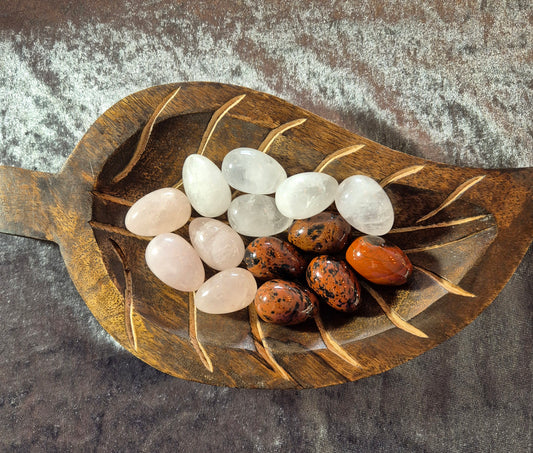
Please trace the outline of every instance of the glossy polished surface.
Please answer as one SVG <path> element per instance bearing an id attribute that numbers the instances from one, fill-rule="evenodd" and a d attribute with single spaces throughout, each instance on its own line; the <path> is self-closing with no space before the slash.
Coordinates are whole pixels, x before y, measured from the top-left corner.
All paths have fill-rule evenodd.
<path id="1" fill-rule="evenodd" d="M 133 233 L 142 236 L 155 236 L 162 233 L 166 233 L 174 231 L 183 226 L 189 219 L 191 215 L 191 205 L 186 195 L 180 190 L 173 188 L 162 188 L 149 193 L 141 198 L 131 206 L 126 215 L 125 220 L 125 225 L 128 230 Z"/>
<path id="2" fill-rule="evenodd" d="M 231 202 L 231 191 L 220 170 L 212 161 L 203 155 L 195 154 L 188 156 L 185 160 L 182 171 L 184 189 L 193 208 L 201 215 L 205 217 L 218 217 L 226 212 Z"/>
<path id="3" fill-rule="evenodd" d="M 255 149 L 249 148 L 238 148 L 229 152 L 224 158 L 222 164 L 222 172 L 229 185 L 239 191 L 252 194 L 271 194 L 275 192 L 277 188 L 287 177 L 286 171 L 276 160 L 267 154 Z"/>
<path id="4" fill-rule="evenodd" d="M 255 307 L 259 316 L 266 322 L 287 325 L 293 325 L 302 323 L 311 317 L 318 308 L 318 300 L 312 292 L 303 286 L 297 283 L 278 279 L 274 279 L 267 282 L 260 286 L 254 299 Z"/>
<path id="5" fill-rule="evenodd" d="M 285 216 L 296 219 L 303 219 L 308 218 L 321 212 L 334 202 L 338 186 L 338 182 L 331 176 L 323 173 L 311 172 L 304 172 L 291 176 L 280 184 L 276 192 L 276 204 L 280 212 Z"/>
<path id="6" fill-rule="evenodd" d="M 266 195 L 245 194 L 237 197 L 232 201 L 228 211 L 228 219 L 231 227 L 239 233 L 246 236 L 255 237 L 268 236 L 277 234 L 287 229 L 292 224 L 293 219 L 287 217 L 280 213 L 276 206 L 274 198 Z"/>
<path id="7" fill-rule="evenodd" d="M 253 302 L 257 290 L 257 286 L 254 276 L 248 271 L 241 268 L 231 268 L 218 273 L 204 282 L 195 295 L 195 304 L 197 309 L 203 312 L 211 314 L 225 314 L 234 312 L 244 308 Z"/>
<path id="8" fill-rule="evenodd" d="M 331 212 L 322 212 L 308 219 L 296 220 L 291 226 L 288 231 L 288 241 L 302 250 L 317 253 L 335 253 L 341 251 L 346 245 L 352 227 L 338 214 Z"/>
<path id="9" fill-rule="evenodd" d="M 390 200 L 387 194 L 375 180 L 367 176 L 361 175 L 353 175 L 344 180 L 340 185 L 335 199 L 335 203 L 338 210 L 345 220 L 362 233 L 374 235 L 383 235 L 389 232 L 393 225 L 394 221 L 394 210 Z"/>
<path id="10" fill-rule="evenodd" d="M 192 245 L 197 251 L 204 263 L 216 270 L 222 270 L 232 268 L 238 266 L 241 262 L 244 256 L 245 247 L 242 239 L 237 232 L 227 225 L 219 220 L 208 218 L 197 218 L 192 220 L 189 226 L 189 234 Z"/>
<path id="11" fill-rule="evenodd" d="M 346 258 L 349 264 L 362 276 L 366 279 L 374 283 L 384 285 L 401 285 L 406 283 L 412 272 L 413 268 L 408 256 L 401 249 L 379 237 L 373 236 L 363 236 L 356 239 L 349 247 L 346 253 Z"/>
<path id="12" fill-rule="evenodd" d="M 254 240 L 246 247 L 244 261 L 248 269 L 255 277 L 264 279 L 273 278 L 296 278 L 302 275 L 305 271 L 307 263 L 305 259 L 297 249 L 291 244 L 275 237 L 262 237 Z"/>
<path id="13" fill-rule="evenodd" d="M 354 272 L 345 262 L 326 255 L 322 255 L 315 258 L 310 262 L 306 272 L 306 279 L 309 286 L 319 297 L 336 310 L 347 313 L 352 313 L 358 308 L 360 301 L 360 287 Z"/>
<path id="14" fill-rule="evenodd" d="M 196 80 L 216 77 L 285 97 L 343 126 L 393 148 L 411 149 L 416 155 L 441 162 L 473 166 L 510 167 L 533 166 L 532 138 L 528 129 L 533 117 L 532 89 L 516 69 L 529 61 L 533 41 L 527 31 L 524 48 L 519 37 L 531 27 L 529 2 L 391 2 L 382 0 L 305 2 L 227 2 L 224 9 L 199 7 L 208 3 L 163 0 L 132 8 L 132 1 L 28 0 L 2 3 L 3 106 L 2 164 L 58 172 L 75 143 L 100 112 L 126 94 L 163 80 Z M 531 249 L 500 297 L 462 333 L 420 357 L 380 376 L 329 388 L 300 391 L 241 390 L 177 380 L 149 367 L 114 344 L 81 301 L 64 268 L 58 247 L 44 241 L 24 240 L 14 235 L 2 235 L 2 295 L 2 331 L 3 437 L 0 450 L 161 451 L 178 444 L 181 451 L 272 451 L 278 438 L 289 452 L 323 448 L 323 452 L 376 452 L 403 448 L 411 453 L 476 451 L 527 452 L 532 440 L 524 432 L 531 424 L 531 347 L 531 327 L 523 321 L 531 316 L 533 253 Z M 313 76 L 300 70 L 302 60 L 314 71 Z M 47 310 L 35 303 L 35 295 L 47 301 Z M 222 355 L 207 349 L 214 360 Z"/>
<path id="15" fill-rule="evenodd" d="M 194 291 L 198 289 L 204 281 L 205 275 L 204 267 L 198 254 L 190 244 L 180 236 L 173 233 L 165 233 L 157 236 L 151 240 L 146 249 L 145 254 L 146 262 L 151 271 L 162 281 L 173 288 L 182 291 Z"/>

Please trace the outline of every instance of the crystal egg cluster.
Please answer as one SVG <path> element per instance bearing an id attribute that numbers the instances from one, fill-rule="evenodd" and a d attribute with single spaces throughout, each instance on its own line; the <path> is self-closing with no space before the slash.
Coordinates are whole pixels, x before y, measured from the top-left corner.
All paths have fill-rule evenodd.
<path id="1" fill-rule="evenodd" d="M 126 215 L 125 224 L 128 230 L 139 236 L 152 237 L 145 251 L 146 265 L 158 279 L 176 290 L 194 292 L 196 309 L 211 314 L 223 314 L 241 310 L 254 302 L 258 315 L 265 321 L 289 325 L 303 322 L 318 313 L 320 301 L 343 313 L 354 313 L 360 305 L 361 293 L 358 278 L 385 285 L 400 285 L 406 282 L 412 272 L 412 266 L 404 252 L 380 237 L 391 229 L 394 221 L 394 210 L 388 195 L 375 180 L 364 175 L 352 175 L 340 183 L 332 176 L 317 172 L 304 172 L 288 177 L 284 168 L 271 156 L 253 148 L 238 148 L 227 153 L 220 168 L 205 156 L 194 154 L 187 157 L 182 170 L 184 192 L 175 188 L 163 188 L 149 193 L 133 204 Z M 175 232 L 188 224 L 190 243 Z M 205 281 L 205 264 L 217 272 Z M 352 227 L 364 234 L 352 240 Z M 246 248 L 241 235 L 254 238 Z M 226 214 L 229 225 L 215 218 Z M 274 236 L 287 231 L 287 241 Z M 202 216 L 191 220 L 192 209 Z M 325 211 L 334 204 L 338 212 Z M 233 200 L 232 189 L 237 191 Z"/>

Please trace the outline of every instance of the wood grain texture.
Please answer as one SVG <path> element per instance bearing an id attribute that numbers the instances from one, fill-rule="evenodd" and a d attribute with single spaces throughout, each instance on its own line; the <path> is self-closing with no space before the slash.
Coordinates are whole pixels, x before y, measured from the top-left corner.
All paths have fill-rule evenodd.
<path id="1" fill-rule="evenodd" d="M 451 167 L 404 155 L 347 131 L 311 113 L 272 96 L 241 87 L 212 83 L 186 83 L 154 87 L 129 96 L 104 113 L 88 131 L 57 176 L 1 167 L 1 231 L 57 241 L 73 282 L 98 321 L 116 340 L 142 360 L 163 371 L 182 378 L 224 386 L 276 388 L 319 387 L 354 380 L 389 369 L 432 348 L 471 322 L 496 296 L 512 274 L 530 244 L 533 231 L 533 170 L 488 170 Z M 247 95 L 212 129 L 204 152 L 219 165 L 226 152 L 238 146 L 257 147 L 275 129 L 294 120 L 307 119 L 276 138 L 269 147 L 269 153 L 283 164 L 289 174 L 312 170 L 325 161 L 323 171 L 341 180 L 356 172 L 384 181 L 408 168 L 420 169 L 386 186 L 397 215 L 392 241 L 418 251 L 412 263 L 476 295 L 473 299 L 450 293 L 422 272 L 405 289 L 381 291 L 381 298 L 405 321 L 412 320 L 429 338 L 419 338 L 392 327 L 386 315 L 366 306 L 359 317 L 343 318 L 333 314 L 323 317 L 323 327 L 344 352 L 362 365 L 356 368 L 326 348 L 315 325 L 311 323 L 298 329 L 269 325 L 263 326 L 262 339 L 267 339 L 270 354 L 287 375 L 270 366 L 254 345 L 257 339 L 250 327 L 248 312 L 218 317 L 196 313 L 194 343 L 190 336 L 190 305 L 187 295 L 166 287 L 149 273 L 143 260 L 146 240 L 122 233 L 125 210 L 128 205 L 153 189 L 175 184 L 186 156 L 197 151 L 214 114 L 222 105 L 243 94 Z M 125 320 L 124 297 L 126 286 L 123 263 L 117 259 L 112 240 L 128 253 L 136 309 L 143 322 L 136 325 L 137 350 L 133 347 Z M 130 164 L 143 127 L 163 99 L 180 86 L 179 98 L 165 109 L 165 115 L 155 125 L 143 155 L 119 182 L 114 177 Z M 33 196 L 12 201 L 13 187 L 25 186 Z M 212 370 L 199 360 L 197 342 L 211 362 Z M 412 226 L 429 211 L 435 213 L 427 224 Z M 458 189 L 462 198 L 447 201 Z M 426 244 L 450 244 L 421 250 Z M 478 181 L 463 192 L 465 181 Z M 355 145 L 357 152 L 344 152 Z M 328 160 L 337 151 L 339 159 Z M 178 232 L 187 236 L 185 227 Z"/>

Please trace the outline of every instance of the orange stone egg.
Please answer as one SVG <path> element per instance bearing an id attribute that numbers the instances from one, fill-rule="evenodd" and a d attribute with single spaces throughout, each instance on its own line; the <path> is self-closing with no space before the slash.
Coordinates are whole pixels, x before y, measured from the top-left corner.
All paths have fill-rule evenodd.
<path id="1" fill-rule="evenodd" d="M 247 268 L 256 278 L 264 279 L 281 278 L 293 279 L 303 275 L 307 266 L 307 262 L 295 246 L 289 243 L 275 237 L 262 237 L 254 240 L 246 247 L 244 261 Z"/>
<path id="2" fill-rule="evenodd" d="M 345 246 L 348 240 L 351 230 L 351 226 L 338 214 L 326 211 L 309 218 L 295 221 L 288 231 L 288 241 L 303 250 L 311 252 L 322 253 L 335 253 L 341 251 Z"/>
<path id="3" fill-rule="evenodd" d="M 306 279 L 309 286 L 312 290 L 330 306 L 339 311 L 347 313 L 352 313 L 358 308 L 360 301 L 360 287 L 354 272 L 344 260 L 339 260 L 327 255 L 321 255 L 313 259 L 308 266 L 306 273 Z"/>
<path id="4" fill-rule="evenodd" d="M 257 313 L 262 320 L 266 322 L 285 325 L 293 325 L 301 323 L 313 316 L 317 309 L 319 302 L 317 296 L 312 293 L 309 289 L 297 283 L 279 279 L 275 279 L 267 282 L 260 286 L 256 294 L 254 301 Z"/>
<path id="5" fill-rule="evenodd" d="M 356 272 L 366 279 L 374 283 L 384 285 L 401 285 L 405 283 L 412 273 L 413 267 L 407 255 L 399 248 L 380 237 L 367 235 L 356 238 L 348 248 L 346 254 L 346 259 Z"/>

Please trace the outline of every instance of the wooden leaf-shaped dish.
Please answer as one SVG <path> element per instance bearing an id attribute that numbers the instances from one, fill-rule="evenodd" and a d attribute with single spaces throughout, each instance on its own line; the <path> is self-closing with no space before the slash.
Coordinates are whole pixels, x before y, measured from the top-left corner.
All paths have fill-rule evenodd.
<path id="1" fill-rule="evenodd" d="M 126 97 L 98 118 L 75 149 L 58 175 L 0 166 L 0 231 L 58 242 L 72 281 L 98 321 L 114 338 L 137 357 L 164 372 L 189 380 L 234 387 L 289 388 L 320 387 L 354 380 L 390 369 L 436 346 L 470 323 L 497 295 L 513 273 L 530 244 L 533 233 L 533 169 L 489 170 L 452 167 L 401 154 L 343 129 L 315 115 L 275 97 L 241 87 L 212 83 L 187 83 L 154 87 Z M 219 165 L 227 151 L 242 146 L 260 148 L 279 160 L 289 175 L 304 171 L 323 171 L 341 180 L 357 172 L 379 180 L 393 201 L 396 217 L 394 228 L 387 236 L 407 252 L 416 268 L 410 283 L 395 289 L 364 285 L 362 310 L 355 316 L 342 316 L 325 309 L 313 320 L 295 328 L 272 325 L 259 321 L 252 307 L 230 315 L 207 315 L 196 311 L 191 296 L 165 286 L 150 273 L 143 259 L 147 240 L 124 230 L 124 217 L 130 205 L 151 190 L 180 184 L 182 164 L 187 155 L 201 151 Z M 178 232 L 188 238 L 186 226 Z"/>

